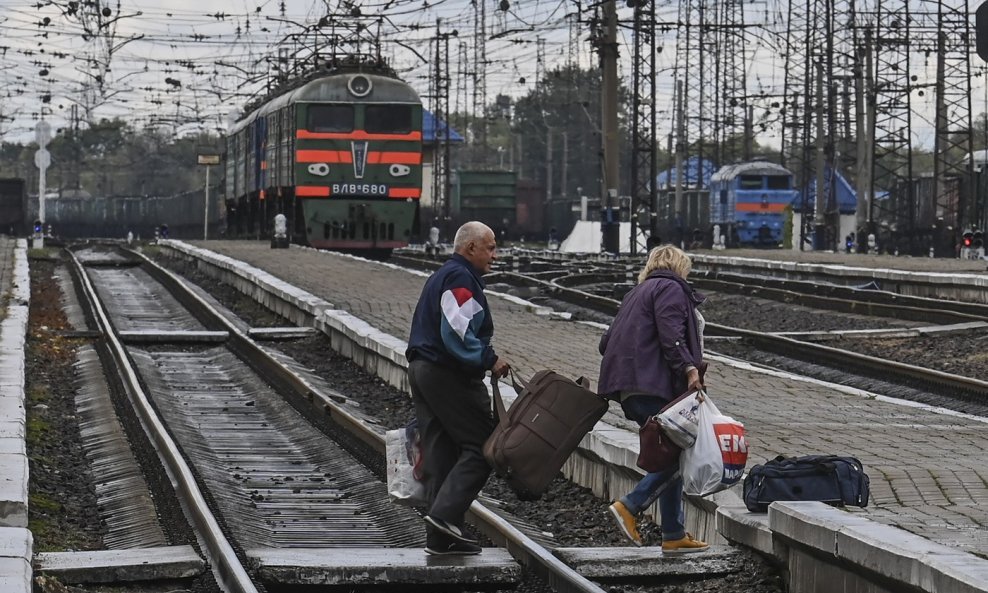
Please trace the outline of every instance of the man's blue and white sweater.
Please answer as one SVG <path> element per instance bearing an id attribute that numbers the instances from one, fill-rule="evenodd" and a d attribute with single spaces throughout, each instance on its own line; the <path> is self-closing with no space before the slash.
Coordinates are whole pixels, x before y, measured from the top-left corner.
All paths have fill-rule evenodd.
<path id="1" fill-rule="evenodd" d="M 423 359 L 472 376 L 481 376 L 494 365 L 497 357 L 490 343 L 493 333 L 493 322 L 484 292 L 484 283 L 478 271 L 461 255 L 455 253 L 440 269 L 433 273 L 426 282 L 414 313 L 406 356 L 408 361 Z"/>

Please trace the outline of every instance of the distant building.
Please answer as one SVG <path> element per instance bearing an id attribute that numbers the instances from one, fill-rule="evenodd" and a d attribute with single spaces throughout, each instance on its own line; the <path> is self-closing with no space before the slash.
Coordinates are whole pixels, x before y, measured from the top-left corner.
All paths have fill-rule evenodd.
<path id="1" fill-rule="evenodd" d="M 423 147 L 422 192 L 420 202 L 420 209 L 431 209 L 434 202 L 432 194 L 433 186 L 433 174 L 436 150 L 446 141 L 447 132 L 450 144 L 463 144 L 465 140 L 463 136 L 445 123 L 436 119 L 433 113 L 427 110 L 423 110 Z"/>

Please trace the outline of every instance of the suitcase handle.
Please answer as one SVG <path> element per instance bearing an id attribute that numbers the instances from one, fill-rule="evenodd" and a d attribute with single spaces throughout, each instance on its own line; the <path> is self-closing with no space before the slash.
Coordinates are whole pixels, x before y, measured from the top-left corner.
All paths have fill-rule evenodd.
<path id="1" fill-rule="evenodd" d="M 509 374 L 511 379 L 512 385 L 516 392 L 519 392 L 523 389 L 527 389 L 529 384 L 530 383 L 517 374 L 513 368 L 509 367 Z M 588 390 L 590 390 L 591 384 L 590 380 L 586 376 L 582 376 L 575 380 L 575 383 Z"/>
<path id="2" fill-rule="evenodd" d="M 513 368 L 509 367 L 509 373 L 513 387 L 517 393 L 520 393 L 522 389 L 528 388 L 528 382 L 517 374 Z"/>

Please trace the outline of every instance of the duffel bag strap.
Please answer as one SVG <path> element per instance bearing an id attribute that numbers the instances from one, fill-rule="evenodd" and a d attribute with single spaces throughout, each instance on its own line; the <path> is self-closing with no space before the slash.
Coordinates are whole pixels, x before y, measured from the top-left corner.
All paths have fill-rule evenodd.
<path id="1" fill-rule="evenodd" d="M 499 379 L 492 376 L 491 381 L 493 396 L 493 411 L 499 424 L 506 423 L 508 422 L 508 417 L 504 403 L 499 388 Z"/>
<path id="2" fill-rule="evenodd" d="M 509 375 L 511 379 L 512 385 L 516 392 L 516 393 L 520 394 L 522 390 L 528 388 L 529 382 L 525 380 L 517 374 L 513 368 L 509 367 Z"/>

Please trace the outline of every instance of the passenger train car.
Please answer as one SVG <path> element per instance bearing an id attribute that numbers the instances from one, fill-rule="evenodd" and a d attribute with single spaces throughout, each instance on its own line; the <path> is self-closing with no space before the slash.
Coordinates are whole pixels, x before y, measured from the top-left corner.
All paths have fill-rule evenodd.
<path id="1" fill-rule="evenodd" d="M 728 165 L 720 168 L 710 177 L 709 205 L 709 222 L 712 228 L 716 225 L 720 225 L 720 232 L 729 247 L 744 246 L 777 247 L 782 243 L 786 218 L 786 209 L 799 194 L 794 188 L 794 177 L 792 173 L 780 165 L 764 161 L 755 161 Z"/>
<path id="2" fill-rule="evenodd" d="M 322 75 L 266 100 L 232 127 L 226 139 L 225 186 L 229 236 L 267 237 L 271 234 L 275 216 L 280 213 L 287 217 L 290 240 L 320 248 L 385 253 L 409 243 L 422 186 L 422 102 L 415 91 L 384 66 L 337 66 Z"/>

